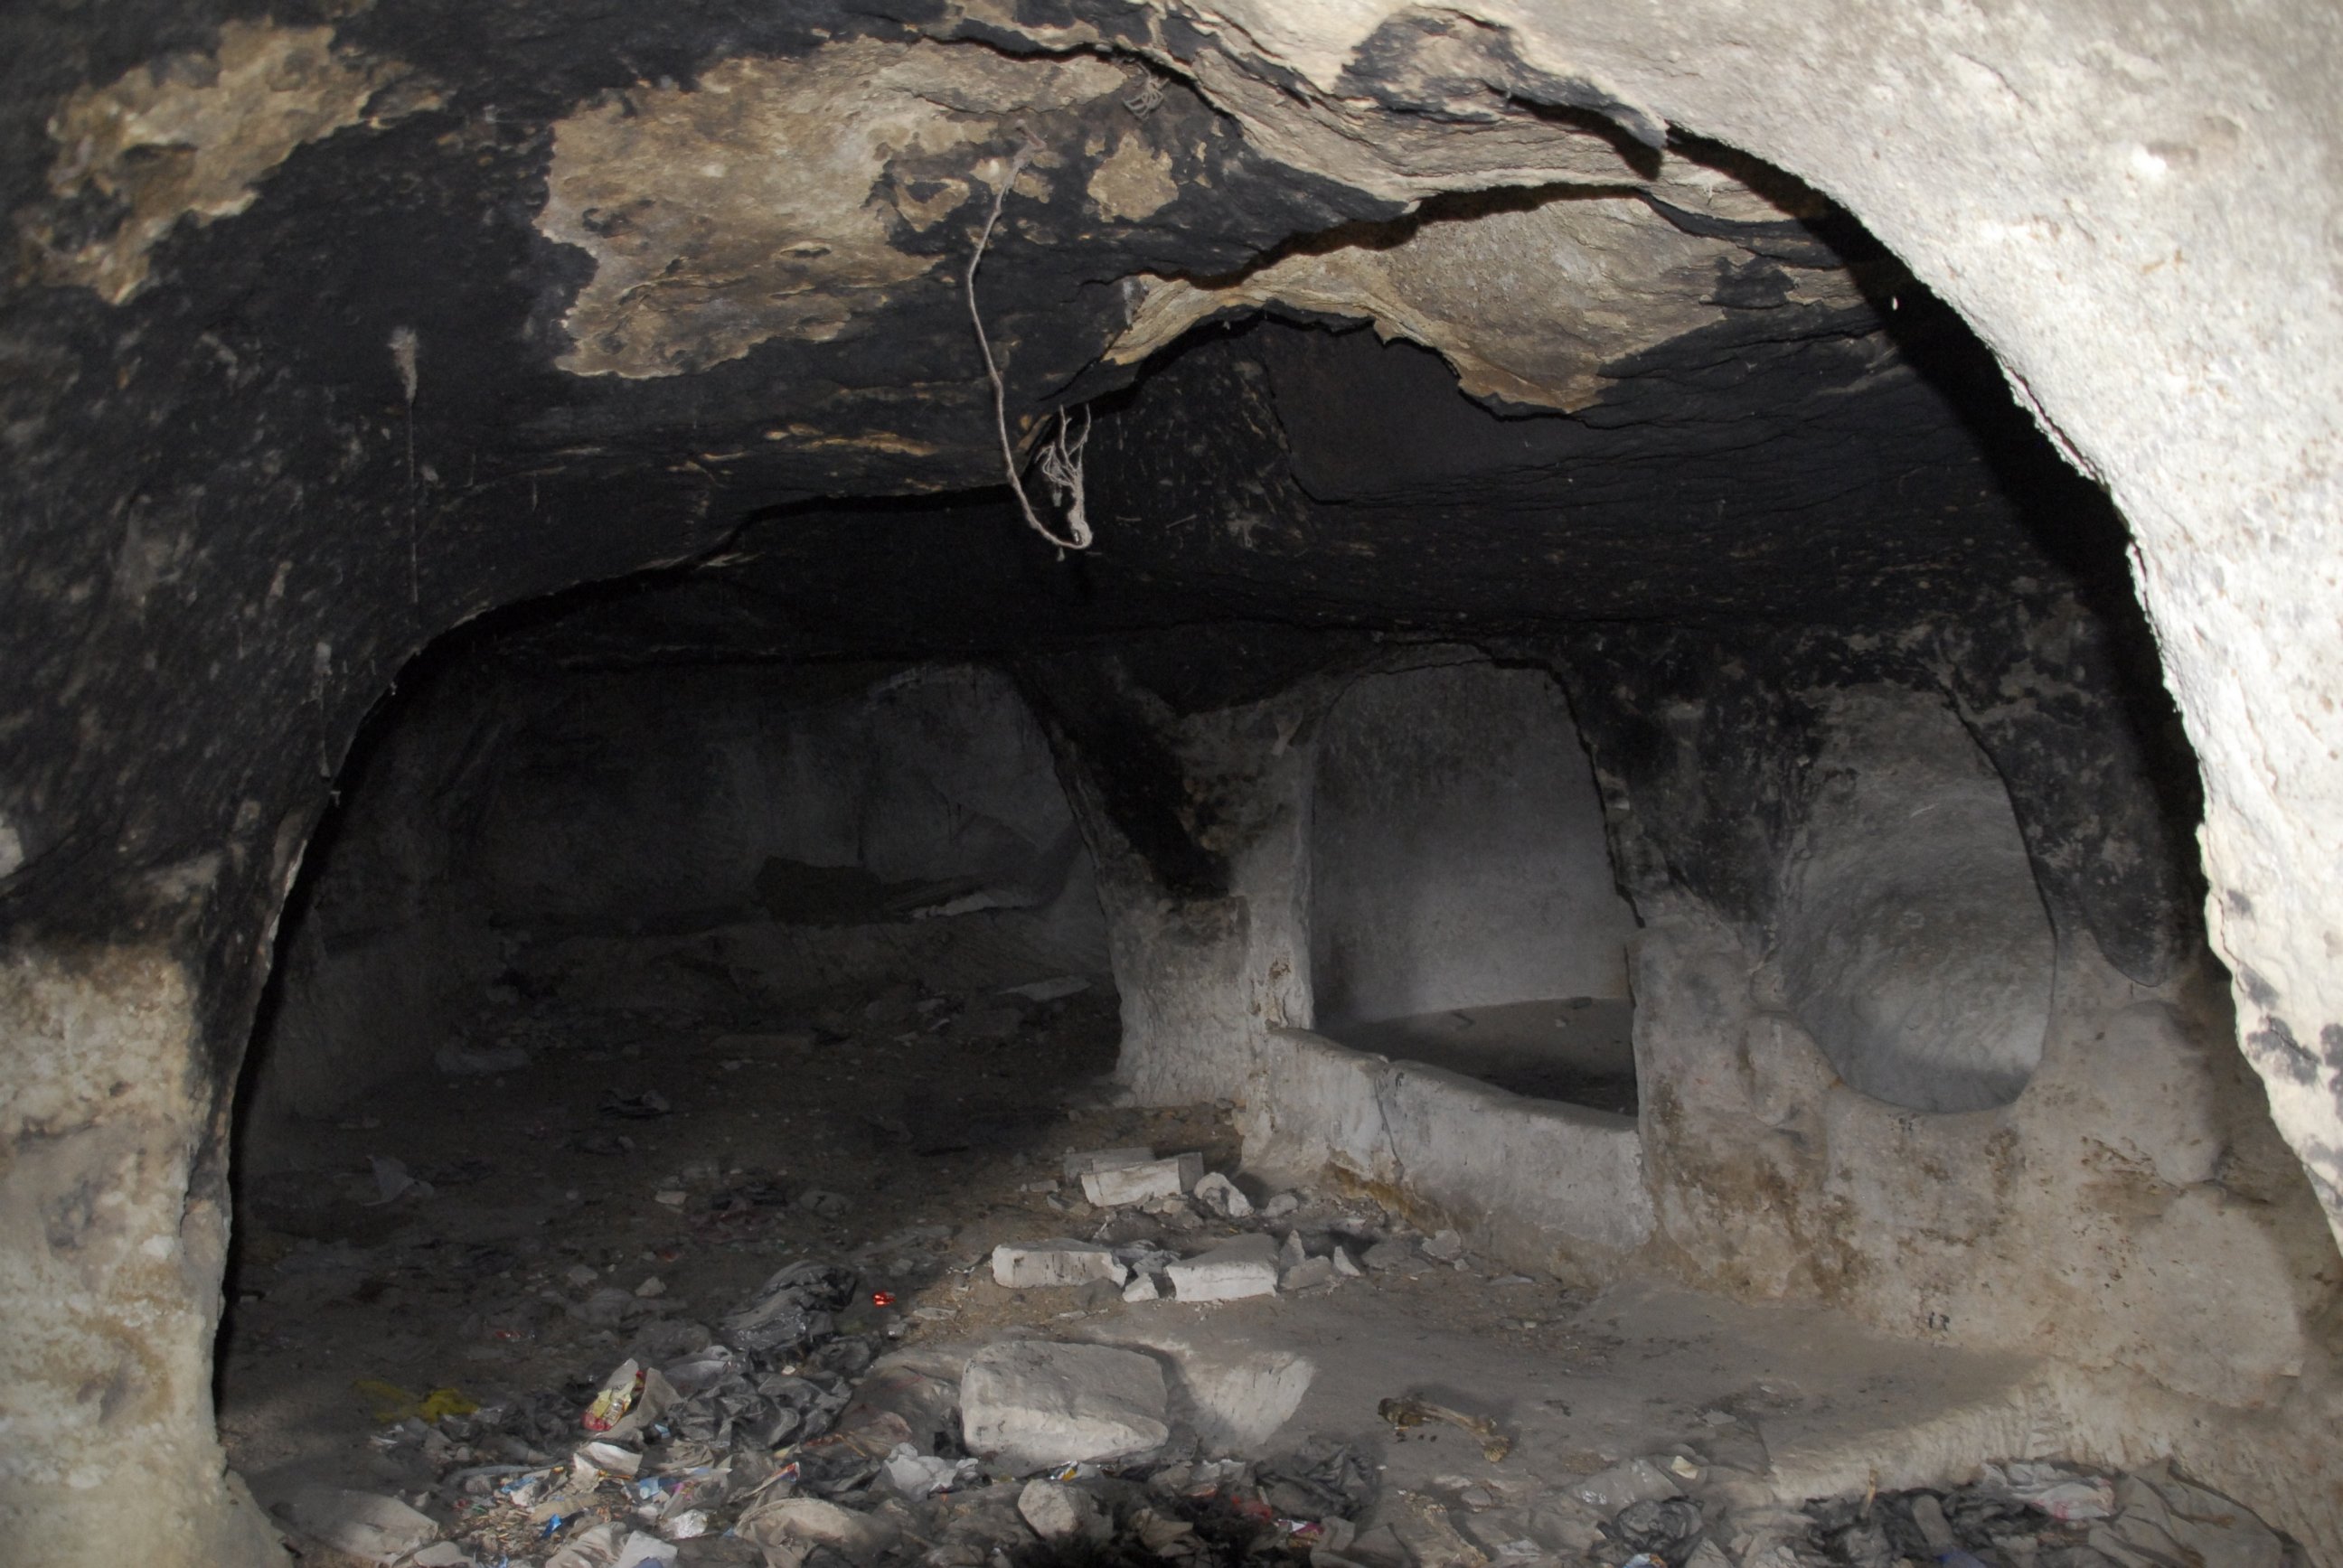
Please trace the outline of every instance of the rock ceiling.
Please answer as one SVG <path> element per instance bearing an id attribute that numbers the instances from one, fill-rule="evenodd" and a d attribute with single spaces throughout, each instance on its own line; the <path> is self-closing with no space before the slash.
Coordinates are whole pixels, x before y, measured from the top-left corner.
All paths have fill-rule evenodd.
<path id="1" fill-rule="evenodd" d="M 1511 34 L 1440 12 L 1400 13 L 1345 58 L 1272 69 L 1254 51 L 1276 8 L 1182 11 L 1081 0 L 1049 13 L 900 5 L 615 7 L 590 13 L 414 4 L 209 25 L 157 2 L 96 35 L 25 9 L 0 23 L 15 86 L 0 113 L 0 197 L 19 238 L 1 339 L 0 414 L 25 500 L 15 625 L 26 689 L 52 695 L 15 722 L 26 857 L 62 867 L 64 846 L 156 867 L 222 830 L 179 820 L 174 799 L 236 799 L 271 769 L 331 769 L 345 729 L 437 632 L 501 606 L 666 564 L 581 636 L 587 646 L 860 657 L 986 651 L 1212 618 L 1369 629 L 1765 618 L 1883 625 L 1961 607 L 1985 585 L 2056 579 L 2086 555 L 2113 568 L 2107 510 L 2012 410 L 1992 360 L 1856 226 L 1813 191 L 1673 126 L 1564 63 L 1524 59 Z M 998 195 L 978 296 L 1021 442 L 1059 407 L 1087 407 L 1093 551 L 1063 560 L 1008 519 L 990 387 L 970 323 L 965 269 Z M 156 647 L 206 673 L 156 729 L 92 729 L 90 713 L 156 712 Z M 241 743 L 255 709 L 314 715 L 307 762 Z"/>

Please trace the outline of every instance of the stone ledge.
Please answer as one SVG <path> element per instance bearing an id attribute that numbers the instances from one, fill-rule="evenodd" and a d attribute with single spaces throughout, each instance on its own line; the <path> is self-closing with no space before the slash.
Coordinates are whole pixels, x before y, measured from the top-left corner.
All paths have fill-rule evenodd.
<path id="1" fill-rule="evenodd" d="M 1244 1127 L 1247 1166 L 1299 1172 L 1323 1171 L 1371 1191 L 1420 1221 L 1454 1226 L 1474 1249 L 1511 1267 L 1544 1271 L 1578 1283 L 1608 1278 L 1650 1238 L 1655 1223 L 1634 1120 L 1561 1102 L 1534 1101 L 1440 1069 L 1360 1051 L 1308 1030 L 1272 1028 L 1262 1039 Z"/>

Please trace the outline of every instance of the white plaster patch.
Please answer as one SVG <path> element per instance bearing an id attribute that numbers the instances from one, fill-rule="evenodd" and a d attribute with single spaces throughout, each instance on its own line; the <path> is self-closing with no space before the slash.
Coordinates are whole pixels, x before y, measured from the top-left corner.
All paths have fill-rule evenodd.
<path id="1" fill-rule="evenodd" d="M 1176 198 L 1180 190 L 1171 173 L 1171 160 L 1166 154 L 1151 148 L 1140 136 L 1125 135 L 1111 156 L 1093 171 L 1086 193 L 1102 216 L 1111 220 L 1137 221 L 1148 217 Z"/>
<path id="2" fill-rule="evenodd" d="M 1004 118 L 1070 106 L 1121 91 L 1124 75 L 1100 59 L 1019 59 L 980 47 L 860 40 L 832 44 L 800 58 L 735 58 L 709 67 L 694 88 L 641 88 L 586 107 L 556 126 L 554 159 L 538 229 L 592 254 L 597 270 L 564 320 L 575 345 L 559 363 L 574 374 L 651 377 L 689 373 L 735 358 L 778 337 L 826 342 L 887 301 L 889 291 L 934 272 L 941 258 L 905 254 L 891 243 L 892 222 L 930 227 L 968 195 L 965 180 L 924 172 L 890 180 L 893 167 L 1013 134 Z"/>
<path id="3" fill-rule="evenodd" d="M 407 75 L 408 67 L 334 46 L 332 29 L 230 21 L 212 54 L 175 55 L 134 68 L 104 86 L 81 88 L 65 99 L 47 126 L 57 150 L 46 184 L 58 202 L 94 196 L 123 206 L 121 222 L 98 237 L 69 242 L 36 212 L 20 217 L 47 281 L 89 286 L 112 304 L 125 303 L 148 279 L 151 252 L 184 216 L 205 224 L 246 211 L 255 198 L 258 181 L 297 148 L 373 116 L 376 125 L 414 112 L 436 100 L 427 90 L 377 106 L 377 93 Z"/>

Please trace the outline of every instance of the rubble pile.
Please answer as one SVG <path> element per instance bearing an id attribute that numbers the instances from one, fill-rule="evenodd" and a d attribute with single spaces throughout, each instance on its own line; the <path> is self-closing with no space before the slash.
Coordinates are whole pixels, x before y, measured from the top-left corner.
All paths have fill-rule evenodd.
<path id="1" fill-rule="evenodd" d="M 296 1534 L 374 1562 L 584 1568 L 700 1563 L 801 1566 L 813 1557 L 861 1566 L 910 1555 L 937 1568 L 965 1568 L 1078 1543 L 1132 1562 L 1222 1565 L 1348 1540 L 1373 1492 L 1373 1467 L 1345 1448 L 1305 1452 L 1271 1467 L 1207 1453 L 1168 1422 L 1165 1372 L 1151 1356 L 1102 1346 L 1011 1338 L 979 1350 L 957 1382 L 878 1352 L 881 1336 L 839 1331 L 839 1316 L 860 1286 L 850 1270 L 805 1261 L 785 1268 L 712 1331 L 665 1320 L 651 1328 L 580 1409 L 550 1398 L 407 1416 L 388 1432 L 441 1472 L 425 1503 L 445 1521 L 394 1498 L 320 1488 L 282 1514 Z"/>
<path id="2" fill-rule="evenodd" d="M 1001 1241 L 947 1261 L 953 1229 L 916 1225 L 850 1252 L 791 1260 L 707 1323 L 664 1289 L 618 1290 L 580 1266 L 572 1317 L 599 1328 L 616 1362 L 572 1384 L 498 1400 L 362 1384 L 385 1425 L 376 1441 L 421 1483 L 402 1495 L 312 1486 L 277 1511 L 297 1546 L 415 1568 L 1141 1568 L 1288 1563 L 1323 1568 L 2296 1568 L 2301 1554 L 2246 1510 L 2162 1467 L 2112 1476 L 2043 1461 L 1990 1465 L 1969 1485 L 1786 1503 L 1724 1442 L 1639 1455 L 1556 1484 L 1526 1474 L 1502 1422 L 1413 1391 L 1387 1396 L 1337 1437 L 1282 1433 L 1273 1452 L 1212 1434 L 1175 1395 L 1180 1373 L 1165 1354 L 1081 1339 L 1080 1322 L 1147 1302 L 1219 1304 L 1333 1292 L 1354 1282 L 1473 1271 L 1457 1232 L 1415 1233 L 1369 1201 L 1247 1189 L 1189 1152 L 1132 1147 L 1069 1153 L 1059 1179 L 1026 1182 L 1022 1196 L 1074 1234 Z M 1481 1473 L 1390 1485 L 1378 1447 L 1444 1435 L 1487 1466 Z M 785 1193 L 747 1181 L 689 1198 L 719 1235 L 785 1203 Z M 902 1281 L 956 1276 L 958 1306 L 893 1311 Z M 984 1292 L 1045 1312 L 1005 1327 L 961 1316 Z M 947 1323 L 973 1336 L 930 1343 Z"/>
<path id="3" fill-rule="evenodd" d="M 1347 1539 L 1373 1489 L 1373 1467 L 1344 1448 L 1304 1454 L 1274 1470 L 1202 1450 L 1195 1435 L 1171 1423 L 1165 1371 L 1153 1356 L 1102 1346 L 1010 1337 L 977 1349 L 948 1377 L 916 1354 L 883 1352 L 907 1331 L 892 1294 L 856 1265 L 885 1265 L 887 1279 L 951 1236 L 949 1227 L 913 1227 L 838 1262 L 793 1261 L 709 1325 L 670 1315 L 680 1304 L 659 1291 L 603 1286 L 590 1268 L 573 1269 L 578 1322 L 633 1335 L 601 1382 L 478 1403 L 448 1388 L 420 1396 L 369 1382 L 384 1428 L 376 1445 L 431 1482 L 404 1499 L 338 1488 L 310 1487 L 277 1513 L 295 1537 L 379 1563 L 597 1568 L 697 1562 L 800 1565 L 817 1553 L 860 1565 L 902 1553 L 911 1543 L 934 1568 L 973 1568 L 1005 1549 L 1116 1546 L 1133 1561 L 1221 1563 Z M 1052 1210 L 1092 1215 L 1094 1237 L 1001 1243 L 976 1265 L 1000 1290 L 1072 1292 L 1076 1311 L 1144 1300 L 1229 1301 L 1363 1277 L 1351 1246 L 1383 1241 L 1372 1206 L 1320 1204 L 1313 1227 L 1267 1231 L 1303 1207 L 1291 1192 L 1255 1205 L 1192 1151 L 1160 1160 L 1147 1148 L 1069 1154 L 1061 1201 L 1058 1182 L 1031 1183 Z M 783 1200 L 751 1184 L 710 1191 L 695 1207 L 719 1231 Z M 920 1319 L 950 1319 L 951 1308 L 926 1307 Z"/>

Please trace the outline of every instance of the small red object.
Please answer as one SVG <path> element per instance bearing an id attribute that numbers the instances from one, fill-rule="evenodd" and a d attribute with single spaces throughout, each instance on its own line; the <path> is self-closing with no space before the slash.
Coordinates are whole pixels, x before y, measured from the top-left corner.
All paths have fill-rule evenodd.
<path id="1" fill-rule="evenodd" d="M 877 1291 L 872 1293 L 871 1301 L 874 1307 L 882 1308 L 890 1307 L 895 1304 L 896 1297 L 894 1292 L 884 1291 Z"/>

